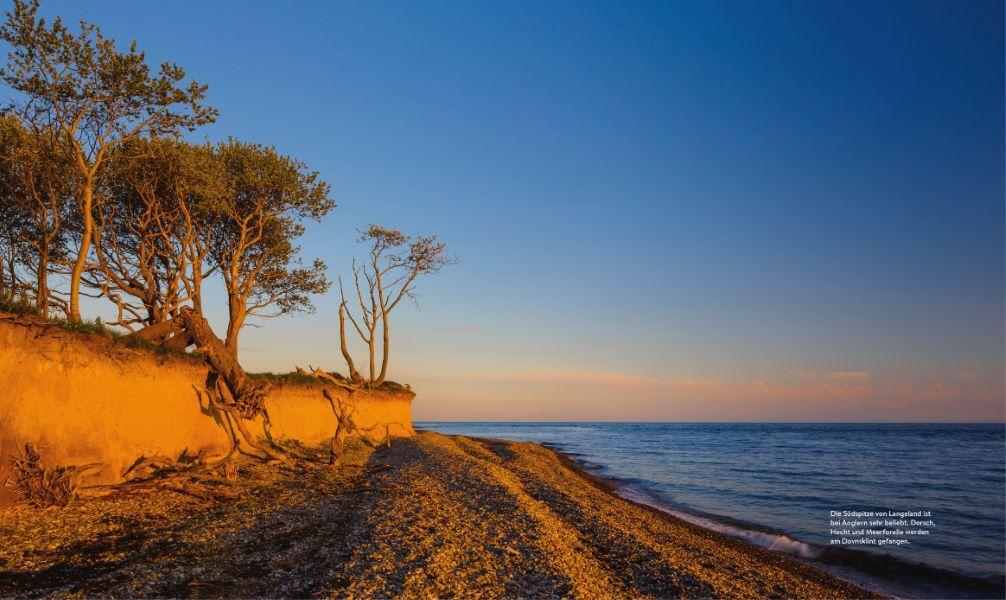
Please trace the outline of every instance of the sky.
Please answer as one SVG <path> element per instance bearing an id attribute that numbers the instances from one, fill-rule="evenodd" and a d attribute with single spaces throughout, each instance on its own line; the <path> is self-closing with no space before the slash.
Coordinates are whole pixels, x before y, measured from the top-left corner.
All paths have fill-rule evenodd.
<path id="1" fill-rule="evenodd" d="M 220 119 L 190 136 L 196 140 L 235 138 L 272 145 L 321 172 L 339 206 L 320 224 L 311 225 L 301 244 L 305 258 L 321 257 L 338 276 L 363 249 L 354 243 L 355 230 L 374 222 L 415 234 L 437 233 L 460 262 L 420 285 L 419 307 L 403 306 L 394 318 L 390 376 L 415 388 L 415 420 L 790 421 L 1004 421 L 1004 18 L 1002 2 L 545 2 L 99 2 L 45 1 L 44 14 L 94 21 L 119 42 L 136 39 L 151 61 L 173 60 L 208 88 Z M 338 348 L 337 292 L 316 299 L 316 314 L 264 321 L 241 334 L 241 360 L 249 370 L 284 372 L 299 364 L 344 371 Z M 224 329 L 223 299 L 206 307 L 218 332 Z"/>

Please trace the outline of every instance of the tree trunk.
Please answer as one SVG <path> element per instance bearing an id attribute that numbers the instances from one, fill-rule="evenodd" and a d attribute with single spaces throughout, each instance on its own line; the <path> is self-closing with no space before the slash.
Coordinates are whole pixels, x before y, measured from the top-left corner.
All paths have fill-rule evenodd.
<path id="1" fill-rule="evenodd" d="M 177 317 L 154 325 L 131 335 L 135 337 L 162 344 L 169 348 L 182 349 L 190 343 L 196 343 L 213 369 L 206 389 L 216 389 L 222 401 L 218 406 L 234 417 L 234 423 L 246 441 L 253 447 L 263 452 L 271 459 L 289 462 L 282 452 L 258 441 L 248 430 L 241 419 L 252 419 L 261 413 L 268 419 L 263 404 L 268 385 L 249 378 L 235 357 L 215 334 L 205 318 L 188 307 L 181 307 Z"/>
<path id="2" fill-rule="evenodd" d="M 39 316 L 46 318 L 48 315 L 48 300 L 49 292 L 47 283 L 48 267 L 48 247 L 43 243 L 39 253 L 39 258 L 37 274 L 37 290 L 36 305 Z"/>
<path id="3" fill-rule="evenodd" d="M 93 217 L 92 213 L 93 195 L 93 178 L 87 178 L 84 183 L 81 208 L 84 227 L 78 254 L 71 271 L 70 292 L 69 312 L 68 316 L 71 321 L 81 322 L 80 309 L 79 303 L 81 278 L 89 251 L 93 233 Z"/>
<path id="4" fill-rule="evenodd" d="M 192 289 L 192 296 L 191 300 L 194 311 L 200 314 L 202 313 L 201 293 L 202 275 L 202 260 L 193 260 L 192 266 L 193 272 L 191 281 Z"/>
<path id="5" fill-rule="evenodd" d="M 242 306 L 236 303 L 232 300 L 229 307 L 229 318 L 224 345 L 226 349 L 230 352 L 236 362 L 238 355 L 238 337 L 246 316 Z"/>
<path id="6" fill-rule="evenodd" d="M 383 353 L 381 370 L 377 379 L 374 383 L 379 385 L 385 381 L 389 360 L 389 354 L 390 350 L 389 345 L 390 341 L 389 318 L 387 310 L 382 310 L 382 322 L 383 336 L 382 355 Z"/>
<path id="7" fill-rule="evenodd" d="M 207 359 L 227 385 L 235 400 L 242 408 L 243 413 L 252 413 L 245 418 L 249 418 L 260 410 L 260 402 L 264 394 L 263 386 L 247 377 L 236 356 L 216 336 L 205 318 L 188 307 L 182 307 L 178 318 L 182 320 L 186 332 L 203 352 Z"/>
<path id="8" fill-rule="evenodd" d="M 362 378 L 357 371 L 351 355 L 349 352 L 346 340 L 346 324 L 345 307 L 346 303 L 344 299 L 339 308 L 339 324 L 341 352 L 348 365 L 350 380 L 355 383 L 362 383 Z"/>
<path id="9" fill-rule="evenodd" d="M 369 382 L 373 383 L 376 377 L 375 360 L 375 347 L 374 332 L 371 328 L 368 344 L 369 354 Z"/>
<path id="10" fill-rule="evenodd" d="M 331 440 L 331 452 L 329 460 L 329 465 L 335 465 L 341 463 L 344 454 L 346 438 L 353 428 L 350 416 L 346 407 L 340 403 L 341 409 L 337 409 L 335 402 L 327 390 L 323 390 L 324 397 L 329 400 L 337 420 L 337 425 L 335 433 Z"/>
<path id="11" fill-rule="evenodd" d="M 182 333 L 185 327 L 184 322 L 180 319 L 173 319 L 169 321 L 148 326 L 127 336 L 127 338 L 140 339 L 157 344 L 163 344 L 173 336 Z"/>

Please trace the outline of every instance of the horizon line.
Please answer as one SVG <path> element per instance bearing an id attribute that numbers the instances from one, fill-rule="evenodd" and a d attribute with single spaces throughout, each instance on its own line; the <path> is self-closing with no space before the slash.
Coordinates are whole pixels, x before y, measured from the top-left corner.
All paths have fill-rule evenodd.
<path id="1" fill-rule="evenodd" d="M 463 421 L 445 420 L 414 420 L 415 423 L 487 424 L 485 423 L 510 424 L 690 424 L 694 425 L 705 424 L 735 424 L 739 425 L 748 424 L 754 425 L 759 424 L 767 425 L 774 424 L 797 425 L 1001 425 L 1006 426 L 1006 421 L 963 421 L 959 422 L 939 421 L 654 421 L 641 420 L 637 421 L 591 421 L 587 420 L 553 421 L 513 420 L 487 420 L 475 421 L 467 420 Z"/>

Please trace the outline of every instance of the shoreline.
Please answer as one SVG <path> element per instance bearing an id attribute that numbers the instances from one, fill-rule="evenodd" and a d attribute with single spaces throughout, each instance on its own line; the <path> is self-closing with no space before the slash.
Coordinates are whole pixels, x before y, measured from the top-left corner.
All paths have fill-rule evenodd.
<path id="1" fill-rule="evenodd" d="M 720 536 L 748 544 L 756 549 L 783 555 L 855 586 L 884 597 L 917 597 L 920 588 L 928 588 L 929 597 L 989 598 L 1003 596 L 1003 584 L 988 579 L 970 576 L 922 563 L 908 561 L 889 554 L 875 554 L 860 550 L 819 546 L 791 537 L 766 526 L 699 512 L 693 513 L 663 505 L 647 491 L 596 472 L 584 462 L 563 451 L 556 443 L 535 442 L 557 454 L 569 468 L 579 471 L 583 477 L 608 492 L 660 515 Z M 758 543 L 763 538 L 772 539 L 770 543 Z"/>
<path id="2" fill-rule="evenodd" d="M 305 597 L 439 596 L 516 597 L 874 597 L 878 595 L 790 557 L 714 532 L 617 495 L 612 484 L 582 468 L 573 458 L 539 444 L 421 432 L 377 450 L 353 443 L 347 451 L 347 465 L 335 469 L 324 465 L 324 447 L 299 447 L 293 468 L 241 459 L 238 482 L 226 487 L 228 499 L 201 499 L 164 489 L 122 489 L 55 511 L 0 511 L 0 534 L 9 542 L 0 551 L 0 595 L 225 596 Z"/>
<path id="3" fill-rule="evenodd" d="M 653 504 L 632 497 L 624 492 L 633 492 L 637 490 L 594 472 L 574 457 L 557 448 L 554 444 L 536 443 L 555 453 L 566 467 L 575 472 L 581 477 L 605 492 L 650 512 L 658 518 L 671 520 L 677 525 L 695 528 L 699 534 L 706 534 L 716 537 L 721 542 L 739 543 L 748 550 L 783 556 L 816 571 L 823 572 L 848 584 L 870 593 L 886 597 L 886 592 L 878 586 L 834 573 L 827 569 L 827 565 L 814 563 L 812 557 L 807 557 L 790 552 L 761 545 L 740 537 L 705 526 L 678 515 L 672 509 L 661 507 L 654 499 Z M 807 546 L 805 542 L 788 538 L 794 543 Z M 766 532 L 766 535 L 780 536 L 781 534 Z M 490 440 L 494 438 L 471 438 Z"/>

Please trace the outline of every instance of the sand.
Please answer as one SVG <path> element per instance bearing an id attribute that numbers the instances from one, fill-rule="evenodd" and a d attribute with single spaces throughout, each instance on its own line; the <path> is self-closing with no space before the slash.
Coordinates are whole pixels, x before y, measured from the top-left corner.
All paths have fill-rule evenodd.
<path id="1" fill-rule="evenodd" d="M 711 532 L 616 496 L 605 483 L 585 473 L 565 457 L 537 444 L 455 437 L 425 432 L 378 450 L 353 444 L 342 468 L 327 467 L 321 448 L 298 448 L 294 467 L 268 465 L 243 458 L 237 482 L 229 490 L 236 499 L 200 499 L 164 489 L 122 489 L 49 512 L 4 510 L 0 516 L 0 597 L 52 595 L 267 597 L 614 597 L 835 598 L 868 597 L 872 594 L 789 557 Z"/>

